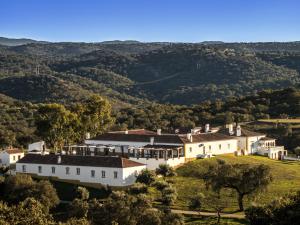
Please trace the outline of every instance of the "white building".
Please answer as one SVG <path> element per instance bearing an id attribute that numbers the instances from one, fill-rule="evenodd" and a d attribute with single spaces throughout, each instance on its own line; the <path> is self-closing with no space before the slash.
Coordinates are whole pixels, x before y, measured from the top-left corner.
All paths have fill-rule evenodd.
<path id="1" fill-rule="evenodd" d="M 237 151 L 237 155 L 248 155 L 257 154 L 267 156 L 272 159 L 282 159 L 282 157 L 287 155 L 287 150 L 284 149 L 284 146 L 276 146 L 275 139 L 273 138 L 266 137 L 266 134 L 250 131 L 238 125 L 235 130 L 232 124 L 231 124 L 227 126 L 228 129 L 219 131 L 222 132 L 220 133 L 226 134 L 232 137 L 235 137 L 238 141 Z"/>
<path id="2" fill-rule="evenodd" d="M 128 159 L 120 157 L 90 156 L 66 155 L 56 155 L 52 154 L 46 155 L 32 154 L 28 154 L 16 163 L 16 173 L 22 173 L 44 177 L 55 177 L 62 180 L 70 180 L 85 183 L 98 183 L 111 186 L 127 186 L 132 184 L 136 181 L 136 176 L 141 170 L 146 168 L 146 166 L 140 163 L 132 161 Z"/>
<path id="3" fill-rule="evenodd" d="M 16 163 L 19 160 L 24 157 L 24 152 L 22 150 L 18 149 L 14 149 L 10 148 L 12 149 L 7 149 L 0 152 L 0 165 L 3 166 L 9 166 Z"/>
<path id="4" fill-rule="evenodd" d="M 45 142 L 44 141 L 40 141 L 38 142 L 32 143 L 28 145 L 28 153 L 37 154 L 49 154 L 49 152 L 46 148 Z"/>
<path id="5" fill-rule="evenodd" d="M 160 130 L 153 134 L 145 131 L 137 133 L 125 132 L 116 132 L 106 133 L 91 139 L 85 140 L 85 145 L 79 146 L 69 146 L 69 152 L 86 155 L 120 155 L 128 158 L 133 161 L 140 162 L 146 165 L 148 169 L 155 169 L 161 164 L 167 164 L 174 167 L 196 158 L 207 157 L 220 154 L 233 153 L 237 151 L 237 140 L 233 137 L 213 132 L 210 132 L 209 127 L 206 125 L 206 132 L 204 133 L 195 132 L 194 128 L 191 133 L 185 134 L 161 134 Z"/>

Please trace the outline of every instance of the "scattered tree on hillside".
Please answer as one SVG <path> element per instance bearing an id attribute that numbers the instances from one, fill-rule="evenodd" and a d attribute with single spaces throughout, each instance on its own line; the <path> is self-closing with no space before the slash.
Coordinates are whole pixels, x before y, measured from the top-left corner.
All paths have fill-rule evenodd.
<path id="1" fill-rule="evenodd" d="M 246 195 L 251 195 L 267 187 L 272 180 L 272 178 L 269 166 L 261 164 L 260 165 L 238 164 L 228 164 L 224 161 L 218 160 L 216 165 L 210 166 L 207 172 L 204 176 L 204 180 L 207 186 L 213 188 L 211 189 L 217 193 L 220 192 L 222 189 L 227 188 L 235 190 L 237 192 L 239 209 L 242 211 L 244 210 L 243 200 Z"/>

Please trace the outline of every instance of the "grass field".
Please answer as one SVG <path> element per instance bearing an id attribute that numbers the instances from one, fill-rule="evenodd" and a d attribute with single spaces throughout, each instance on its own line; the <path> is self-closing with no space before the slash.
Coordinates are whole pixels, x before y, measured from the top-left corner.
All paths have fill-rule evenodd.
<path id="1" fill-rule="evenodd" d="M 258 122 L 271 123 L 294 123 L 292 124 L 296 123 L 300 123 L 300 119 L 261 119 L 257 121 L 260 121 Z"/>
<path id="2" fill-rule="evenodd" d="M 253 199 L 245 198 L 245 207 L 249 206 L 253 203 L 267 203 L 273 200 L 274 198 L 282 196 L 286 194 L 300 190 L 300 162 L 278 161 L 273 160 L 260 156 L 244 156 L 236 157 L 232 155 L 223 155 L 210 159 L 199 159 L 192 162 L 188 163 L 177 169 L 178 176 L 170 179 L 174 182 L 174 186 L 177 188 L 178 196 L 177 202 L 175 203 L 174 208 L 181 209 L 188 209 L 190 198 L 198 193 L 203 193 L 204 195 L 208 192 L 202 180 L 191 177 L 186 177 L 194 170 L 205 171 L 208 165 L 215 162 L 216 158 L 222 159 L 230 163 L 265 164 L 270 166 L 272 171 L 273 181 L 269 186 L 267 190 L 258 194 Z M 229 191 L 222 191 L 222 200 L 226 206 L 223 212 L 235 212 L 238 208 L 235 192 Z M 215 211 L 205 204 L 203 206 L 203 211 Z"/>

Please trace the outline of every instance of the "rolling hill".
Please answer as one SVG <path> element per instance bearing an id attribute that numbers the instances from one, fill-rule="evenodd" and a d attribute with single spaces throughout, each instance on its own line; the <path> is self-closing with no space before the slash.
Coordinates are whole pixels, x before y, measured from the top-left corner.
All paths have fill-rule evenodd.
<path id="1" fill-rule="evenodd" d="M 300 42 L 274 43 L 234 43 L 208 42 L 195 44 L 187 43 L 144 43 L 133 41 L 112 41 L 110 42 L 88 43 L 31 43 L 24 45 L 0 48 L 0 75 L 2 87 L 0 91 L 10 96 L 35 102 L 46 101 L 59 98 L 51 96 L 51 92 L 62 85 L 62 90 L 69 87 L 65 92 L 73 94 L 58 95 L 63 99 L 80 100 L 87 93 L 95 93 L 103 95 L 119 103 L 131 104 L 135 105 L 147 101 L 153 101 L 161 103 L 184 104 L 188 105 L 200 103 L 205 100 L 225 99 L 234 96 L 251 95 L 265 89 L 275 89 L 296 86 L 300 80 L 300 64 L 299 60 L 300 48 Z M 25 88 L 28 83 L 24 81 L 24 75 L 31 76 L 35 74 L 42 74 L 50 79 L 40 78 L 44 88 L 40 97 L 34 90 L 25 95 Z M 9 78 L 15 80 L 17 76 L 22 78 L 17 78 L 18 82 L 9 82 Z M 36 76 L 32 82 L 38 83 Z M 25 82 L 24 88 L 19 85 Z M 53 84 L 54 78 L 58 79 Z M 3 86 L 9 84 L 9 88 Z"/>

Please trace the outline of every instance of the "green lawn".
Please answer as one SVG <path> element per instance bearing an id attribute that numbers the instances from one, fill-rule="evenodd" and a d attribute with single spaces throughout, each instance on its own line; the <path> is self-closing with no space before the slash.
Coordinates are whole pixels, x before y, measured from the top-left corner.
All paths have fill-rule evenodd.
<path id="1" fill-rule="evenodd" d="M 216 158 L 222 159 L 230 163 L 240 163 L 261 164 L 265 164 L 271 167 L 273 178 L 273 182 L 269 186 L 267 190 L 256 195 L 255 198 L 245 199 L 245 205 L 246 207 L 254 203 L 267 203 L 271 201 L 275 198 L 295 191 L 300 190 L 300 163 L 298 162 L 279 161 L 271 160 L 265 157 L 259 156 L 242 156 L 236 157 L 232 155 L 224 155 L 209 159 L 199 159 L 192 162 L 188 163 L 177 169 L 178 176 L 170 179 L 173 181 L 178 193 L 178 199 L 174 206 L 176 208 L 187 209 L 188 207 L 189 199 L 196 194 L 202 192 L 204 195 L 207 191 L 202 180 L 197 178 L 187 177 L 195 171 L 205 171 L 208 165 L 215 162 Z M 233 212 L 238 209 L 235 192 L 228 190 L 222 192 L 223 203 L 227 206 L 224 212 Z M 203 206 L 203 211 L 214 211 L 207 204 Z"/>

